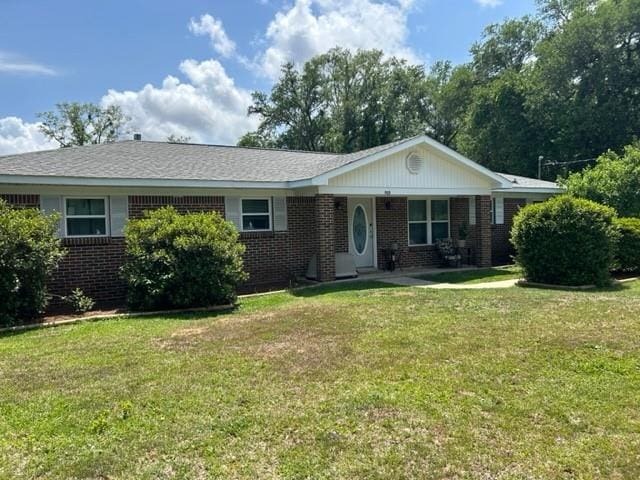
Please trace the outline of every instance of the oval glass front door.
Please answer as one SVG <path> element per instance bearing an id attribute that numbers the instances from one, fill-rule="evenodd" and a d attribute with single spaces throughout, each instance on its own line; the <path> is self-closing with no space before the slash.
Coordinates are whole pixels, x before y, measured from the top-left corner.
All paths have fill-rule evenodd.
<path id="1" fill-rule="evenodd" d="M 354 246 L 357 254 L 362 255 L 366 249 L 367 239 L 367 223 L 366 214 L 363 207 L 358 204 L 354 210 L 352 224 L 352 231 Z"/>

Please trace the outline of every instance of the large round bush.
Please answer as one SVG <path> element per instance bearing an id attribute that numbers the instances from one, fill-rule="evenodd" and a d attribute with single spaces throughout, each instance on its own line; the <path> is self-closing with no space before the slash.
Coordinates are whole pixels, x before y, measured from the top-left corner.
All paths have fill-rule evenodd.
<path id="1" fill-rule="evenodd" d="M 7 326 L 21 320 L 31 319 L 42 313 L 46 307 L 48 300 L 46 285 L 47 278 L 57 266 L 64 254 L 59 241 L 56 237 L 57 221 L 56 216 L 46 216 L 36 209 L 14 209 L 0 199 L 0 325 Z"/>
<path id="2" fill-rule="evenodd" d="M 232 223 L 226 221 L 216 212 L 179 215 L 172 206 L 145 213 L 143 218 L 130 221 L 125 229 L 127 259 L 121 273 L 128 284 L 128 303 L 133 309 L 180 308 L 226 304 L 235 300 L 237 285 L 248 277 L 243 270 L 242 255 L 245 247 L 239 241 L 238 232 Z"/>
<path id="3" fill-rule="evenodd" d="M 559 196 L 542 203 L 530 205 L 524 208 L 516 215 L 511 233 L 511 240 L 516 250 L 516 259 L 521 266 L 526 279 L 535 282 L 563 285 L 584 285 L 589 284 L 604 285 L 610 282 L 609 270 L 613 262 L 617 235 L 617 231 L 613 225 L 615 214 L 613 209 L 588 200 L 575 198 L 568 196 Z"/>
<path id="4" fill-rule="evenodd" d="M 620 235 L 618 242 L 616 253 L 616 268 L 623 271 L 635 272 L 640 271 L 640 218 L 620 218 L 614 221 Z"/>

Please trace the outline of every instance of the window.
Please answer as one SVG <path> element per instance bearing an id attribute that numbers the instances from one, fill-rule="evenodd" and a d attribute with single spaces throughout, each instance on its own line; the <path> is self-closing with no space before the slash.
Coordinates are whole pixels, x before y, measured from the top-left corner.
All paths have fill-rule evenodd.
<path id="1" fill-rule="evenodd" d="M 242 228 L 243 231 L 263 231 L 271 229 L 271 222 L 270 199 L 242 199 L 241 204 Z"/>
<path id="2" fill-rule="evenodd" d="M 93 236 L 107 236 L 107 229 L 106 198 L 65 198 L 65 219 L 66 235 L 70 237 Z"/>
<path id="3" fill-rule="evenodd" d="M 409 220 L 409 245 L 422 245 L 427 244 L 428 233 L 427 218 L 427 202 L 423 200 L 409 200 L 408 204 Z"/>
<path id="4" fill-rule="evenodd" d="M 409 245 L 421 245 L 432 244 L 439 239 L 449 238 L 449 203 L 448 199 L 432 199 L 430 200 L 408 200 Z"/>
<path id="5" fill-rule="evenodd" d="M 449 201 L 445 199 L 443 200 L 431 200 L 431 221 L 432 239 L 430 243 L 435 243 L 437 240 L 449 238 Z"/>

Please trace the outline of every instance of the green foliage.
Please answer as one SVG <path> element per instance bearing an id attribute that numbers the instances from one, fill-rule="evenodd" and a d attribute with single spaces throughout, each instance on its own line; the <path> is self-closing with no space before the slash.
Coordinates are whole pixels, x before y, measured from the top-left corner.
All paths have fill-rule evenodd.
<path id="1" fill-rule="evenodd" d="M 117 140 L 124 125 L 128 119 L 122 112 L 121 107 L 114 105 L 104 108 L 90 103 L 64 102 L 56 105 L 57 111 L 42 112 L 38 115 L 42 123 L 39 128 L 44 135 L 58 142 L 60 147 L 64 147 L 107 142 L 113 142 Z"/>
<path id="2" fill-rule="evenodd" d="M 233 224 L 224 220 L 217 212 L 180 215 L 171 206 L 145 213 L 143 218 L 129 221 L 125 229 L 127 260 L 121 271 L 128 284 L 128 302 L 133 309 L 180 308 L 225 304 L 235 301 L 237 285 L 248 277 L 243 271 L 244 245 L 240 244 L 238 233 Z"/>
<path id="3" fill-rule="evenodd" d="M 428 74 L 421 65 L 411 65 L 373 50 L 352 53 L 338 48 L 311 59 L 299 71 L 291 64 L 284 65 L 280 78 L 270 93 L 254 92 L 249 113 L 259 115 L 262 121 L 257 131 L 246 134 L 238 144 L 245 146 L 347 152 L 370 147 L 423 132 L 494 170 L 530 176 L 537 175 L 537 158 L 542 155 L 551 163 L 593 158 L 610 149 L 617 151 L 634 140 L 640 130 L 640 97 L 637 93 L 637 80 L 640 76 L 640 0 L 539 0 L 539 13 L 489 25 L 480 40 L 471 47 L 471 61 L 455 67 L 448 61 L 435 62 Z M 564 171 L 548 165 L 543 172 L 545 178 L 554 179 Z M 584 164 L 578 163 L 571 168 L 582 168 Z"/>
<path id="4" fill-rule="evenodd" d="M 618 241 L 616 253 L 616 260 L 615 265 L 617 269 L 624 271 L 640 272 L 640 218 L 619 218 L 614 221 L 620 235 Z"/>
<path id="5" fill-rule="evenodd" d="M 553 198 L 545 202 L 526 206 L 516 215 L 511 233 L 511 240 L 515 247 L 517 263 L 522 267 L 525 279 L 534 282 L 563 285 L 583 285 L 588 284 L 605 285 L 610 281 L 609 270 L 613 263 L 617 236 L 617 232 L 613 224 L 615 213 L 613 209 L 588 200 L 575 198 L 566 195 Z"/>
<path id="6" fill-rule="evenodd" d="M 47 278 L 57 266 L 64 253 L 56 236 L 57 220 L 56 216 L 46 216 L 36 209 L 14 209 L 0 199 L 0 325 L 6 326 L 21 320 L 31 319 L 44 311 L 48 301 L 46 286 Z"/>
<path id="7" fill-rule="evenodd" d="M 425 125 L 426 107 L 424 103 L 425 75 L 423 67 L 410 65 L 396 58 L 384 59 L 381 51 L 376 50 L 352 52 L 339 48 L 335 48 L 306 62 L 300 72 L 290 63 L 282 66 L 281 76 L 268 96 L 265 92 L 253 92 L 253 104 L 249 109 L 249 114 L 260 116 L 261 120 L 258 130 L 242 137 L 241 144 L 247 146 L 268 146 L 317 151 L 349 152 L 368 148 L 422 132 Z"/>
<path id="8" fill-rule="evenodd" d="M 640 76 L 640 2 L 636 0 L 549 0 L 542 5 L 545 12 L 552 8 L 554 19 L 546 37 L 534 50 L 537 58 L 533 72 L 533 89 L 527 99 L 529 114 L 536 121 L 538 129 L 544 133 L 544 141 L 536 150 L 547 158 L 560 161 L 595 157 L 608 150 L 621 150 L 623 146 L 632 142 L 640 129 L 640 97 L 637 93 L 637 80 Z"/>
<path id="9" fill-rule="evenodd" d="M 623 156 L 610 151 L 600 156 L 595 166 L 587 168 L 582 171 L 571 174 L 563 183 L 571 194 L 605 204 L 615 209 L 620 216 L 640 216 L 640 143 L 625 147 Z"/>
<path id="10" fill-rule="evenodd" d="M 77 288 L 72 291 L 70 295 L 63 297 L 64 301 L 73 308 L 74 312 L 81 314 L 91 310 L 94 307 L 95 303 L 93 299 L 85 294 L 81 289 Z"/>

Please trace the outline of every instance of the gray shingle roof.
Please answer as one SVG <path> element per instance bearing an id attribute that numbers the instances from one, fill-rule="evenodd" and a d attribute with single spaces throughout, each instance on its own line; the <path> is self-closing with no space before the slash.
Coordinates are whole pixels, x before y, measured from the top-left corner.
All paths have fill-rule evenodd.
<path id="1" fill-rule="evenodd" d="M 95 179 L 114 179 L 209 181 L 275 182 L 280 183 L 309 179 L 416 138 L 412 137 L 354 153 L 342 154 L 288 150 L 249 148 L 217 145 L 185 144 L 133 140 L 104 144 L 0 156 L 0 175 L 39 177 L 65 177 Z M 516 187 L 533 188 L 557 188 L 556 183 L 507 174 L 500 174 Z"/>
<path id="2" fill-rule="evenodd" d="M 559 188 L 557 184 L 553 182 L 526 177 L 509 174 L 501 173 L 497 173 L 501 176 L 505 178 L 512 183 L 514 187 L 535 188 L 539 188 L 552 189 Z"/>
<path id="3" fill-rule="evenodd" d="M 308 179 L 355 161 L 366 156 L 392 147 L 407 139 L 349 154 L 341 154 L 271 149 L 246 148 L 231 146 L 168 143 L 131 140 L 105 144 L 65 148 L 4 156 L 0 156 L 0 175 L 46 176 L 57 177 L 128 179 L 203 180 L 273 182 L 283 182 Z"/>

